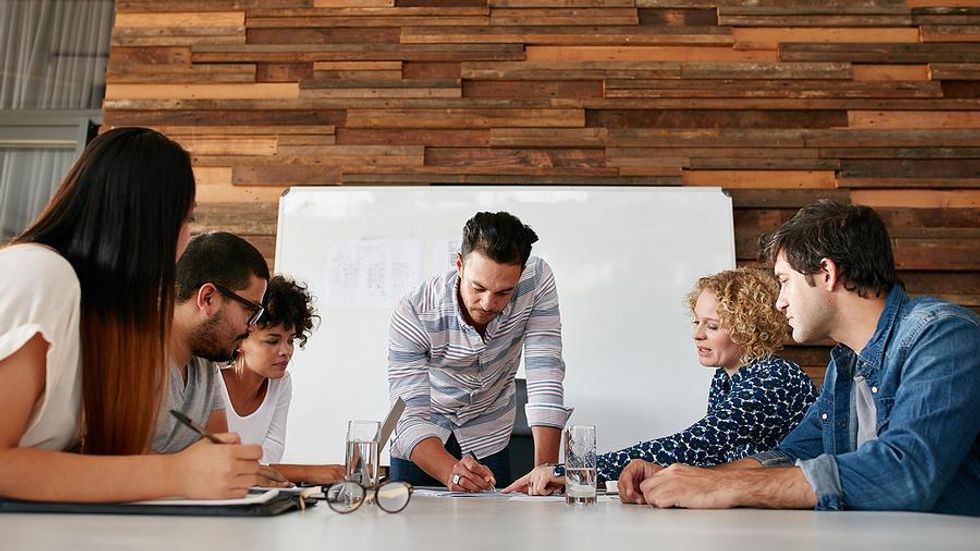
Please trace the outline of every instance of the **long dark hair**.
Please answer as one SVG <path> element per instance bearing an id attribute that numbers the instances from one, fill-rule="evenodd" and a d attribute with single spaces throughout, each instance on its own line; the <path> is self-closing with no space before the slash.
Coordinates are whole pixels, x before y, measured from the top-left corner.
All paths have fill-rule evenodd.
<path id="1" fill-rule="evenodd" d="M 168 338 L 173 314 L 175 269 L 179 233 L 194 203 L 195 185 L 189 155 L 176 143 L 158 132 L 142 128 L 117 128 L 100 135 L 88 145 L 41 214 L 14 242 L 44 244 L 54 249 L 70 262 L 79 280 L 81 291 L 81 344 L 84 427 L 83 452 L 94 454 L 137 454 L 147 450 L 164 390 Z"/>

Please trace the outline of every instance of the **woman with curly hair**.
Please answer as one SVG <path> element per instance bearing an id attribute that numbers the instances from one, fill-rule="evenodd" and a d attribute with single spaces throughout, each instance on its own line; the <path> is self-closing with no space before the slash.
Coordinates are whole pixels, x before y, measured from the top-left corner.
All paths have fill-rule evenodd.
<path id="1" fill-rule="evenodd" d="M 640 459 L 664 466 L 677 463 L 699 466 L 710 466 L 734 461 L 772 448 L 800 422 L 809 406 L 816 400 L 817 392 L 809 378 L 796 364 L 775 355 L 787 333 L 787 319 L 775 306 L 779 286 L 770 273 L 754 268 L 740 268 L 701 278 L 686 300 L 693 315 L 693 338 L 699 361 L 702 366 L 717 368 L 709 389 L 707 415 L 679 433 L 643 442 L 628 448 L 599 455 L 597 473 L 600 481 L 616 481 L 624 467 L 633 459 Z M 504 490 L 526 492 L 532 495 L 547 495 L 564 486 L 562 466 L 541 465 Z"/>
<path id="2" fill-rule="evenodd" d="M 304 347 L 310 335 L 316 315 L 313 308 L 313 298 L 306 287 L 281 274 L 270 279 L 265 296 L 265 311 L 238 348 L 236 358 L 229 368 L 222 370 L 221 386 L 225 400 L 229 431 L 240 434 L 242 442 L 261 445 L 263 450 L 262 462 L 269 464 L 292 482 L 330 483 L 343 476 L 343 467 L 339 465 L 295 465 L 279 464 L 285 449 L 286 424 L 292 392 L 290 376 L 286 370 L 294 351 L 294 342 Z"/>

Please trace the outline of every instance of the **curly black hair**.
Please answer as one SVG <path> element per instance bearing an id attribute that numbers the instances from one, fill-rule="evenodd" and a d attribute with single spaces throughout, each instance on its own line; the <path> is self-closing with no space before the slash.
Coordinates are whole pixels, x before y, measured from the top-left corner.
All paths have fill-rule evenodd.
<path id="1" fill-rule="evenodd" d="M 320 320 L 313 307 L 314 299 L 307 286 L 285 276 L 276 275 L 269 280 L 264 301 L 265 311 L 256 324 L 260 327 L 265 328 L 283 324 L 287 330 L 293 330 L 301 348 L 305 347 L 314 323 L 314 319 Z"/>

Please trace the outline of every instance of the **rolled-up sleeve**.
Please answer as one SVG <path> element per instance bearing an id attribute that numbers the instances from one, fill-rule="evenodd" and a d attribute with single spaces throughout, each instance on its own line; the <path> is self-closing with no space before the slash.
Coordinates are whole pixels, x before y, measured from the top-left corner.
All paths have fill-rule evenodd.
<path id="1" fill-rule="evenodd" d="M 440 436 L 431 420 L 431 390 L 429 376 L 429 342 L 416 309 L 409 296 L 402 299 L 396 308 L 391 321 L 388 348 L 388 377 L 390 400 L 395 401 L 399 396 L 406 403 L 405 410 L 396 428 L 392 442 L 392 456 L 409 460 L 414 449 L 425 438 Z"/>
<path id="2" fill-rule="evenodd" d="M 553 274 L 548 264 L 541 260 L 540 267 L 541 273 L 535 298 L 526 327 L 524 347 L 528 402 L 524 407 L 529 427 L 540 426 L 563 428 L 572 410 L 564 406 L 563 395 L 563 382 L 565 371 L 565 365 L 562 356 L 561 323 L 557 290 Z"/>

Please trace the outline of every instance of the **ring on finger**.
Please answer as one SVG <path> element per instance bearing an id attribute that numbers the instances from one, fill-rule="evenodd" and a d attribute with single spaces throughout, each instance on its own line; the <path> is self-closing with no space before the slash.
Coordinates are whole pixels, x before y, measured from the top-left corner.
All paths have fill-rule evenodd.
<path id="1" fill-rule="evenodd" d="M 454 474 L 451 481 L 453 485 L 459 485 L 459 483 L 461 479 L 461 475 L 459 473 L 455 473 L 457 474 Z"/>

